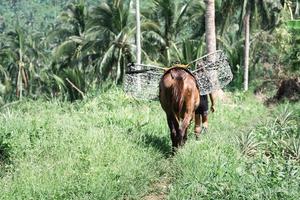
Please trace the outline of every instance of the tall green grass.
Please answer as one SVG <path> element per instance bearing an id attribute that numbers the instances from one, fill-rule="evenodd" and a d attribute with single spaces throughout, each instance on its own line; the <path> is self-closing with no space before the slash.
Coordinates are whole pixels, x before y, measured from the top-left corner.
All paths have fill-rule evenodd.
<path id="1" fill-rule="evenodd" d="M 175 156 L 171 156 L 171 144 L 165 116 L 158 102 L 138 101 L 128 97 L 118 88 L 93 94 L 81 102 L 70 103 L 53 100 L 48 102 L 42 100 L 34 101 L 28 100 L 1 110 L 0 119 L 0 199 L 146 199 L 150 196 L 168 199 L 298 199 L 300 190 L 299 160 L 297 156 L 300 104 L 287 104 L 271 110 L 265 107 L 251 95 L 239 93 L 231 94 L 230 101 L 218 103 L 217 111 L 210 115 L 209 133 L 201 136 L 200 141 L 196 141 L 192 133 L 193 127 L 189 129 L 189 138 L 187 143 Z"/>
<path id="2" fill-rule="evenodd" d="M 159 115 L 154 115 L 147 104 L 139 105 L 126 98 L 122 92 L 108 92 L 93 99 L 76 104 L 62 103 L 55 101 L 51 102 L 33 101 L 23 102 L 14 108 L 4 110 L 0 118 L 0 129 L 1 135 L 5 140 L 1 142 L 8 145 L 3 149 L 9 156 L 2 162 L 8 162 L 7 166 L 1 170 L 1 180 L 0 199 L 74 199 L 138 199 L 148 192 L 151 183 L 155 181 L 163 169 L 162 156 L 155 148 L 145 147 L 149 144 L 139 145 L 143 142 L 139 137 L 140 128 L 144 123 L 148 123 Z M 165 127 L 161 125 L 148 130 L 149 137 L 154 132 L 166 133 Z"/>
<path id="3" fill-rule="evenodd" d="M 191 142 L 174 158 L 172 176 L 174 180 L 170 187 L 169 199 L 298 199 L 300 195 L 300 158 L 296 157 L 294 152 L 299 151 L 300 104 L 289 105 L 282 110 L 282 106 L 272 110 L 268 110 L 261 104 L 254 99 L 243 95 L 235 94 L 235 103 L 222 106 L 218 112 L 212 118 L 212 125 L 210 133 L 204 136 L 199 143 Z M 295 157 L 289 157 L 283 154 L 282 149 L 284 145 L 287 151 L 291 148 L 295 149 L 291 155 Z M 276 130 L 277 137 L 271 134 Z M 288 148 L 287 144 L 291 140 L 293 141 Z M 273 154 L 272 158 L 267 153 Z M 288 135 L 288 139 L 282 139 Z"/>

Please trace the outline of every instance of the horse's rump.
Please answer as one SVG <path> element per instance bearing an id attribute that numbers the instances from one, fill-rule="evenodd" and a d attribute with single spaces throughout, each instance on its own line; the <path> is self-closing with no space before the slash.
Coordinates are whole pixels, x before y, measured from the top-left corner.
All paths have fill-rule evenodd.
<path id="1" fill-rule="evenodd" d="M 186 140 L 187 136 L 187 128 L 189 124 L 193 117 L 194 112 L 196 108 L 199 104 L 200 98 L 199 91 L 197 87 L 195 78 L 189 71 L 183 68 L 178 67 L 174 67 L 165 72 L 165 73 L 161 79 L 159 86 L 159 96 L 160 102 L 162 107 L 166 113 L 169 127 L 171 132 L 172 146 L 176 148 L 179 146 L 183 145 Z"/>
<path id="2" fill-rule="evenodd" d="M 186 69 L 179 67 L 174 67 L 165 72 L 160 82 L 160 99 L 163 109 L 167 112 L 171 112 L 171 110 L 176 113 L 178 117 L 185 111 L 187 107 L 192 107 L 186 104 L 194 103 L 194 99 L 195 93 L 199 94 L 196 82 L 194 76 Z"/>
<path id="3" fill-rule="evenodd" d="M 170 70 L 170 74 L 174 81 L 174 83 L 172 87 L 172 93 L 171 91 L 172 96 L 171 99 L 173 99 L 172 106 L 178 113 L 181 113 L 183 105 L 184 98 L 183 93 L 184 85 L 184 81 L 186 78 L 186 72 L 182 70 L 178 69 L 172 69 L 174 70 Z"/>

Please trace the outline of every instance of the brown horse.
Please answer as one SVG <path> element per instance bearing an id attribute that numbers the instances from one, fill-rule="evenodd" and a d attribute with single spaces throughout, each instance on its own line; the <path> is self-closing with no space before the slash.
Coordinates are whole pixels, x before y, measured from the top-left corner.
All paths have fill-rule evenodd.
<path id="1" fill-rule="evenodd" d="M 161 79 L 159 86 L 159 97 L 161 105 L 166 114 L 169 128 L 170 128 L 172 144 L 173 150 L 181 146 L 186 142 L 187 136 L 187 129 L 200 102 L 200 97 L 199 90 L 197 86 L 196 81 L 193 75 L 187 69 L 180 67 L 173 67 L 166 71 Z"/>

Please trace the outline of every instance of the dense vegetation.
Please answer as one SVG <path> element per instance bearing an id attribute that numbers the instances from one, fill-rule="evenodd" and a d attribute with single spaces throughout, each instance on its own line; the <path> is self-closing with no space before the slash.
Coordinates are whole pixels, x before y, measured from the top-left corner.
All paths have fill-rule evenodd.
<path id="1" fill-rule="evenodd" d="M 135 9 L 133 0 L 12 0 L 0 2 L 0 199 L 181 199 L 299 199 L 300 193 L 300 78 L 300 40 L 299 1 L 292 0 L 215 0 L 217 46 L 227 54 L 235 78 L 217 103 L 216 112 L 210 115 L 209 132 L 201 136 L 199 141 L 195 140 L 190 126 L 188 143 L 172 157 L 170 137 L 165 117 L 158 101 L 143 101 L 132 98 L 124 93 L 122 84 L 127 64 L 136 61 L 135 30 Z M 205 2 L 200 0 L 141 0 L 142 62 L 169 66 L 175 61 L 187 63 L 206 53 L 205 42 Z M 250 10 L 250 92 L 240 92 L 243 80 L 244 17 Z M 285 101 L 280 94 L 291 90 L 293 102 Z M 280 104 L 271 104 L 267 108 L 262 101 L 270 97 L 268 103 L 281 98 Z M 289 79 L 283 88 L 276 93 L 279 80 Z"/>
<path id="2" fill-rule="evenodd" d="M 29 2 L 22 0 L 0 1 L 0 96 L 2 104 L 9 101 L 25 96 L 35 98 L 43 96 L 74 100 L 82 97 L 79 91 L 72 87 L 71 82 L 85 93 L 108 81 L 113 81 L 121 85 L 127 63 L 135 61 L 135 31 L 134 2 L 129 0 L 95 1 L 74 0 L 68 2 L 56 0 L 34 0 Z M 144 63 L 156 63 L 168 66 L 175 61 L 186 63 L 206 53 L 204 40 L 205 28 L 205 5 L 203 1 L 193 0 L 189 1 L 183 0 L 153 0 L 141 3 L 142 25 L 142 59 Z M 250 81 L 255 80 L 260 77 L 268 79 L 284 75 L 290 71 L 294 72 L 299 66 L 299 21 L 290 19 L 299 17 L 299 6 L 297 1 L 253 1 L 251 5 L 251 24 Z M 234 80 L 231 85 L 233 89 L 241 88 L 243 73 L 243 47 L 244 43 L 243 22 L 247 2 L 252 1 L 216 0 L 216 12 L 217 44 L 219 49 L 223 49 L 229 57 L 234 75 Z"/>
<path id="3" fill-rule="evenodd" d="M 191 128 L 188 143 L 174 157 L 170 156 L 171 144 L 165 117 L 158 102 L 139 102 L 126 96 L 119 88 L 93 94 L 83 101 L 71 104 L 55 100 L 49 101 L 34 101 L 30 100 L 2 109 L 0 117 L 0 167 L 0 199 L 157 199 L 297 199 L 300 194 L 300 143 L 299 104 L 285 104 L 270 110 L 265 107 L 250 94 L 234 93 L 225 101 L 218 103 L 216 112 L 211 115 L 210 131 L 201 137 L 200 141 L 196 141 Z"/>

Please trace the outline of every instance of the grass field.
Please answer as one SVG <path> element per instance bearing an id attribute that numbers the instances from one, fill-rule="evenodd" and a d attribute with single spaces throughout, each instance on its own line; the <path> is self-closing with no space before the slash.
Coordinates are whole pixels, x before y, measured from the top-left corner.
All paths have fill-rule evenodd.
<path id="1" fill-rule="evenodd" d="M 25 101 L 0 109 L 0 199 L 164 199 L 300 199 L 300 103 L 290 104 L 286 103 L 272 108 L 267 108 L 250 94 L 235 93 L 227 102 L 218 102 L 217 111 L 210 115 L 210 131 L 201 137 L 200 141 L 196 141 L 190 126 L 188 142 L 174 157 L 170 155 L 171 145 L 165 116 L 158 102 L 137 101 L 126 96 L 121 90 L 116 88 L 92 95 L 81 102 L 73 103 L 54 101 Z"/>

